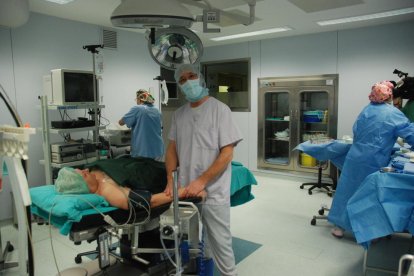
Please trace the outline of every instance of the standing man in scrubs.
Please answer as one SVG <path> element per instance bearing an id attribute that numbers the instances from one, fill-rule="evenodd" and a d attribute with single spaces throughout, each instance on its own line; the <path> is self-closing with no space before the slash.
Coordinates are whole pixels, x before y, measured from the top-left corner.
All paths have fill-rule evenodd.
<path id="1" fill-rule="evenodd" d="M 390 160 L 392 149 L 398 137 L 404 138 L 407 143 L 414 147 L 414 126 L 400 110 L 393 106 L 393 102 L 392 91 L 394 87 L 392 83 L 388 81 L 383 81 L 373 85 L 369 97 L 370 103 L 362 110 L 353 126 L 353 143 L 346 157 L 329 214 L 327 219 L 336 226 L 330 232 L 337 238 L 342 238 L 345 230 L 352 231 L 346 208 L 347 203 L 363 181 L 368 175 L 377 171 L 382 167 L 387 166 Z"/>
<path id="2" fill-rule="evenodd" d="M 240 132 L 232 119 L 229 107 L 216 99 L 209 96 L 200 72 L 194 66 L 186 64 L 177 68 L 175 72 L 175 78 L 188 103 L 179 108 L 173 115 L 171 127 L 168 137 L 169 141 L 166 154 L 167 186 L 165 190 L 166 195 L 172 196 L 173 176 L 173 171 L 178 168 L 178 182 L 180 186 L 184 186 L 188 197 L 195 196 L 204 189 L 207 193 L 206 199 L 199 207 L 204 228 L 206 244 L 206 257 L 212 257 L 221 275 L 232 276 L 237 275 L 232 244 L 232 237 L 230 229 L 230 195 L 231 173 L 231 161 L 233 157 L 233 149 L 242 139 Z"/>
<path id="3" fill-rule="evenodd" d="M 136 92 L 136 100 L 137 106 L 132 107 L 129 112 L 124 115 L 122 119 L 118 120 L 121 126 L 126 124 L 132 130 L 131 145 L 131 157 L 144 157 L 154 159 L 159 161 L 162 159 L 164 152 L 164 146 L 162 136 L 162 131 L 161 116 L 160 112 L 153 104 L 155 100 L 150 93 L 145 90 L 141 89 Z"/>

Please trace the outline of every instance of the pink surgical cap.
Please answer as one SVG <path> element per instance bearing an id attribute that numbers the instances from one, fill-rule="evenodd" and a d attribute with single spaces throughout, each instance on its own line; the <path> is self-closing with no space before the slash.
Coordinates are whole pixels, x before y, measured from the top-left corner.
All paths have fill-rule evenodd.
<path id="1" fill-rule="evenodd" d="M 394 86 L 391 82 L 387 81 L 383 81 L 377 83 L 372 86 L 371 92 L 369 96 L 369 100 L 374 103 L 382 103 L 389 100 L 392 95 L 392 93 Z"/>

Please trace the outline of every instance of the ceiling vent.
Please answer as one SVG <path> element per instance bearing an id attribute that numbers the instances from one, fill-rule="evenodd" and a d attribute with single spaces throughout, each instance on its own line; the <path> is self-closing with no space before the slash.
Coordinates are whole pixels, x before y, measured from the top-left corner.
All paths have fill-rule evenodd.
<path id="1" fill-rule="evenodd" d="M 117 48 L 117 32 L 112 30 L 104 29 L 102 29 L 102 44 L 103 44 L 105 49 L 111 49 L 116 50 Z"/>

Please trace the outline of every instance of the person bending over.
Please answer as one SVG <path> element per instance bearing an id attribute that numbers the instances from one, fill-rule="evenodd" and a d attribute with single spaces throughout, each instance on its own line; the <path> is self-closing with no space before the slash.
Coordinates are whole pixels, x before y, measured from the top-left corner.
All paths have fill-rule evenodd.
<path id="1" fill-rule="evenodd" d="M 141 89 L 136 92 L 136 101 L 137 105 L 131 108 L 118 122 L 121 126 L 126 124 L 132 130 L 131 149 L 131 156 L 136 157 L 144 157 L 161 160 L 164 154 L 164 145 L 162 137 L 162 124 L 161 113 L 154 105 L 154 99 L 148 91 Z"/>
<path id="2" fill-rule="evenodd" d="M 398 137 L 404 138 L 409 145 L 414 146 L 414 126 L 403 113 L 392 105 L 393 101 L 392 92 L 393 88 L 393 84 L 388 81 L 383 81 L 373 85 L 369 97 L 370 102 L 361 112 L 358 116 L 353 126 L 353 132 L 354 136 L 353 143 L 346 157 L 327 220 L 335 225 L 331 232 L 335 237 L 339 238 L 343 237 L 345 230 L 352 231 L 352 229 L 346 208 L 348 201 L 353 195 L 360 185 L 368 175 L 377 171 L 382 167 L 386 167 L 390 160 L 392 149 Z"/>

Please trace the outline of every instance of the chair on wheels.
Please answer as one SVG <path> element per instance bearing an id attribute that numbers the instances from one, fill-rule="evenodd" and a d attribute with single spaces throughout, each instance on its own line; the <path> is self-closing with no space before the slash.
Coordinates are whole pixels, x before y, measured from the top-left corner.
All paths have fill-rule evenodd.
<path id="1" fill-rule="evenodd" d="M 308 194 L 311 195 L 312 195 L 312 190 L 316 188 L 323 189 L 325 189 L 326 190 L 328 195 L 331 196 L 332 196 L 332 191 L 331 186 L 332 188 L 333 184 L 327 183 L 323 183 L 322 180 L 322 172 L 325 162 L 320 161 L 319 163 L 318 161 L 318 179 L 317 183 L 313 182 L 305 183 L 301 184 L 300 189 L 302 189 L 306 186 L 311 186 L 308 190 Z"/>

